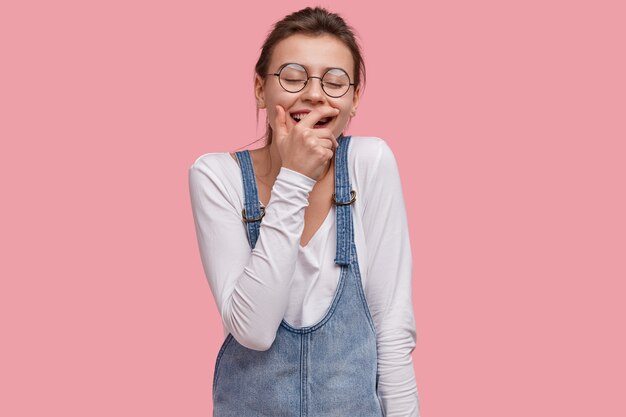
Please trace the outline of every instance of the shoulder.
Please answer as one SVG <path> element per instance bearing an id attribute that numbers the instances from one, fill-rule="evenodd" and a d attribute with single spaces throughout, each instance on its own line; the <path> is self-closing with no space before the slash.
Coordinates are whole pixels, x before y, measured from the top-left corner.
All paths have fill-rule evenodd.
<path id="1" fill-rule="evenodd" d="M 232 170 L 236 162 L 228 152 L 213 152 L 211 153 L 206 153 L 198 157 L 191 165 L 189 169 L 191 171 L 195 171 L 207 173 L 214 173 L 227 172 Z"/>
<path id="2" fill-rule="evenodd" d="M 361 136 L 352 136 L 350 142 L 349 153 L 352 159 L 356 161 L 366 161 L 373 162 L 382 158 L 393 158 L 393 152 L 385 140 L 379 137 Z"/>
<path id="3" fill-rule="evenodd" d="M 379 137 L 359 136 L 352 136 L 349 147 L 349 156 L 350 164 L 357 176 L 371 176 L 380 173 L 380 169 L 387 170 L 391 164 L 392 167 L 396 165 L 395 157 L 391 149 L 385 140 Z"/>
<path id="4" fill-rule="evenodd" d="M 241 177 L 238 164 L 228 152 L 215 152 L 203 154 L 194 161 L 189 168 L 188 173 L 190 186 L 194 189 L 206 189 L 218 190 L 232 199 L 236 196 L 238 186 L 241 182 Z"/>
<path id="5" fill-rule="evenodd" d="M 239 176 L 239 168 L 238 164 L 228 152 L 214 152 L 204 154 L 199 157 L 193 162 L 189 168 L 189 175 L 190 179 L 196 177 L 202 177 L 210 179 L 214 181 L 222 179 L 220 181 L 235 179 Z"/>

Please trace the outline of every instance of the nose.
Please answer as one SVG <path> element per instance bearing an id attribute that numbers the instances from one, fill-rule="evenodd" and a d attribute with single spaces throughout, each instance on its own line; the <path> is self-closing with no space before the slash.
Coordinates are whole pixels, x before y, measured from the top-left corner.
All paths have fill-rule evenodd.
<path id="1" fill-rule="evenodd" d="M 305 87 L 302 91 L 303 99 L 312 102 L 322 102 L 327 98 L 322 88 L 322 81 L 320 77 L 311 76 L 308 81 Z"/>

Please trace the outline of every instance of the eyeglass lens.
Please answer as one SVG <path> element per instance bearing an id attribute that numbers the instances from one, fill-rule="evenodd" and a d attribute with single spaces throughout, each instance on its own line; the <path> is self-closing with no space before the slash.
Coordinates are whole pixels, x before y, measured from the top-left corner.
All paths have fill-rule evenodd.
<path id="1" fill-rule="evenodd" d="M 304 67 L 298 64 L 289 64 L 282 68 L 279 74 L 279 81 L 281 85 L 286 91 L 295 93 L 301 91 L 307 84 L 309 77 Z M 322 78 L 322 88 L 327 95 L 337 98 L 345 94 L 348 90 L 350 86 L 350 80 L 348 74 L 343 70 L 338 68 L 334 68 L 327 71 Z"/>

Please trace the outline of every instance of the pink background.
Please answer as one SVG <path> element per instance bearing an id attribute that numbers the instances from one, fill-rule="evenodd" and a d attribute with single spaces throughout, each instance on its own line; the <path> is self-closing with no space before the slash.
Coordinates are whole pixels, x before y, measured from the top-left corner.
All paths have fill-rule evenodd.
<path id="1" fill-rule="evenodd" d="M 625 361 L 626 197 L 626 28 L 622 1 L 441 1 L 319 2 L 344 15 L 362 36 L 369 81 L 359 111 L 348 133 L 383 137 L 394 150 L 402 174 L 414 256 L 414 299 L 418 336 L 414 359 L 423 416 L 624 416 Z M 263 118 L 256 126 L 251 72 L 263 39 L 273 21 L 310 3 L 299 1 L 211 4 L 207 1 L 59 1 L 4 1 L 0 7 L 0 184 L 2 192 L 0 287 L 0 416 L 209 416 L 213 364 L 222 339 L 221 324 L 201 268 L 188 195 L 187 168 L 204 152 L 234 150 L 263 135 Z"/>

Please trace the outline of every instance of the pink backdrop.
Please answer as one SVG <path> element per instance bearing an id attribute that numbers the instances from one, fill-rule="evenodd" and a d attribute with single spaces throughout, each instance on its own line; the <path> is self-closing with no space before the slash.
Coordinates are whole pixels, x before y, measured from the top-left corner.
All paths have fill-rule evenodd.
<path id="1" fill-rule="evenodd" d="M 486 1 L 354 2 L 319 1 L 344 15 L 361 35 L 370 82 L 349 133 L 385 137 L 396 155 L 403 179 L 414 257 L 414 297 L 418 339 L 414 357 L 423 416 L 624 416 L 625 359 L 626 199 L 625 12 L 622 1 Z M 204 152 L 234 150 L 262 135 L 263 120 L 256 126 L 251 74 L 263 37 L 273 22 L 308 2 L 224 2 L 218 7 L 207 1 L 61 1 L 5 1 L 0 8 L 0 179 L 2 192 L 0 290 L 0 416 L 209 416 L 213 365 L 222 337 L 220 321 L 200 265 L 188 195 L 187 168 Z"/>

